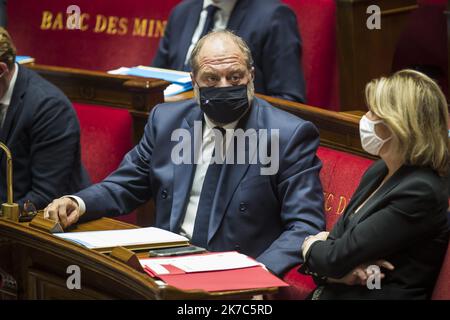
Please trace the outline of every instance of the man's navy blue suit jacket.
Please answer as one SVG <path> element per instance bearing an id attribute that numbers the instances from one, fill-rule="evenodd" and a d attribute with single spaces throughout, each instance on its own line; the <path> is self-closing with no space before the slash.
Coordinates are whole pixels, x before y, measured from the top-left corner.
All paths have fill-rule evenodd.
<path id="1" fill-rule="evenodd" d="M 52 200 L 66 194 L 71 194 L 90 185 L 89 178 L 81 163 L 80 137 L 80 129 L 77 116 L 70 102 L 60 90 L 39 76 L 35 72 L 19 66 L 18 75 L 9 107 L 4 122 L 3 128 L 0 129 L 0 140 L 10 148 L 13 158 L 13 166 L 14 200 L 21 205 L 27 200 L 31 201 L 38 209 L 43 208 Z M 1 151 L 0 156 L 0 200 L 5 203 L 6 197 L 6 155 Z"/>
<path id="2" fill-rule="evenodd" d="M 208 233 L 208 249 L 212 251 L 237 250 L 255 258 L 279 275 L 301 262 L 300 246 L 307 235 L 316 234 L 324 229 L 323 196 L 319 175 L 321 164 L 315 153 L 319 143 L 318 131 L 313 124 L 274 107 L 263 100 L 255 98 L 251 109 L 238 125 L 242 130 L 253 129 L 258 136 L 262 129 L 279 129 L 279 169 L 274 175 L 261 175 L 261 165 L 258 160 L 256 164 L 227 164 L 223 167 L 213 203 Z M 103 181 L 76 194 L 85 201 L 87 211 L 80 220 L 88 220 L 100 217 L 106 212 L 114 216 L 130 212 L 153 197 L 156 207 L 156 219 L 155 226 L 178 233 L 182 224 L 188 201 L 195 169 L 195 164 L 175 164 L 171 159 L 172 150 L 180 141 L 172 141 L 172 133 L 177 129 L 184 129 L 194 137 L 194 121 L 203 121 L 203 112 L 194 100 L 162 104 L 153 108 L 140 143 L 126 155 L 118 169 Z M 255 154 L 246 144 L 245 152 L 246 159 L 251 159 Z M 268 134 L 267 146 L 271 143 L 272 135 Z"/>

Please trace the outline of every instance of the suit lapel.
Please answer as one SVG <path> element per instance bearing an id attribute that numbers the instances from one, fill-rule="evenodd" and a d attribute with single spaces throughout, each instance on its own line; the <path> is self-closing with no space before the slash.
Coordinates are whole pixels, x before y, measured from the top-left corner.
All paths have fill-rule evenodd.
<path id="1" fill-rule="evenodd" d="M 214 199 L 213 208 L 208 231 L 208 242 L 212 239 L 219 227 L 224 216 L 229 203 L 238 186 L 248 169 L 251 163 L 250 159 L 254 159 L 257 154 L 257 148 L 249 148 L 249 144 L 245 142 L 245 164 L 225 164 L 222 169 Z M 251 133 L 250 142 L 258 129 L 258 101 L 255 99 L 252 107 L 248 115 L 241 120 L 236 129 L 241 128 L 245 131 L 248 129 L 255 129 L 255 132 Z M 238 150 L 235 142 L 234 147 L 234 154 L 236 158 Z M 227 152 L 227 156 L 232 151 L 228 147 Z"/>
<path id="2" fill-rule="evenodd" d="M 181 69 L 184 68 L 186 56 L 192 40 L 193 35 L 198 24 L 200 16 L 203 6 L 203 1 L 196 1 L 190 8 L 185 19 L 186 23 L 183 27 L 181 38 L 180 36 L 181 41 L 179 42 L 178 49 L 179 54 L 175 55 L 178 57 L 178 61 L 176 61 L 176 66 L 177 64 L 179 70 L 183 70 Z"/>
<path id="3" fill-rule="evenodd" d="M 243 20 L 247 11 L 247 8 L 249 4 L 249 0 L 238 0 L 231 14 L 230 18 L 228 22 L 227 29 L 231 30 L 236 32 L 239 28 L 239 27 Z"/>
<path id="4" fill-rule="evenodd" d="M 351 199 L 343 216 L 347 216 L 353 213 L 361 204 L 379 185 L 387 173 L 387 167 L 383 162 L 380 166 L 380 168 L 370 173 L 370 176 L 365 179 L 369 181 L 356 190 Z"/>
<path id="5" fill-rule="evenodd" d="M 381 202 L 383 202 L 387 194 L 395 187 L 399 184 L 405 175 L 408 171 L 408 166 L 404 165 L 395 172 L 393 176 L 388 179 L 380 189 L 376 191 L 376 192 L 367 202 L 360 210 L 357 214 L 355 223 L 358 223 L 366 218 L 373 213 L 374 208 Z M 385 175 L 382 175 L 375 187 L 370 189 L 371 193 L 381 182 Z M 369 193 L 361 199 L 363 201 L 371 194 Z"/>
<path id="6" fill-rule="evenodd" d="M 187 201 L 189 197 L 195 170 L 196 166 L 194 163 L 195 156 L 195 147 L 194 142 L 197 141 L 197 143 L 201 148 L 202 130 L 202 125 L 200 124 L 195 125 L 195 121 L 200 121 L 201 124 L 203 114 L 199 107 L 194 107 L 192 112 L 183 121 L 181 128 L 189 131 L 189 135 L 191 138 L 191 160 L 189 164 L 173 164 L 173 199 L 172 210 L 170 220 L 170 230 L 178 233 L 186 210 Z"/>

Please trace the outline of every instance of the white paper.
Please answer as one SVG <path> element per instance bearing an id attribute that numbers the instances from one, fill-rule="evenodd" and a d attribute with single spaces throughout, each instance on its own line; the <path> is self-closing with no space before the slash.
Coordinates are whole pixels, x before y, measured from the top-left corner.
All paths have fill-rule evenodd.
<path id="1" fill-rule="evenodd" d="M 158 228 L 151 227 L 147 228 L 129 229 L 121 230 L 99 231 L 79 232 L 56 234 L 53 235 L 71 241 L 75 242 L 91 249 L 100 248 L 105 248 L 119 246 L 128 246 L 150 244 L 180 242 L 185 242 L 189 240 L 187 238 L 171 232 Z"/>
<path id="2" fill-rule="evenodd" d="M 251 267 L 261 265 L 260 263 L 243 254 L 236 252 L 224 252 L 222 253 L 217 253 L 202 255 L 193 255 L 170 258 L 162 258 L 140 259 L 140 262 L 143 267 L 148 267 L 157 274 L 168 274 L 169 272 L 163 267 L 165 271 L 160 268 L 164 265 L 171 265 L 180 269 L 187 273 L 211 271 L 227 270 Z"/>
<path id="3" fill-rule="evenodd" d="M 164 96 L 167 97 L 179 94 L 180 93 L 187 91 L 185 88 L 185 86 L 179 84 L 173 83 L 172 82 L 164 91 Z"/>
<path id="4" fill-rule="evenodd" d="M 180 78 L 180 83 L 181 82 L 183 82 L 181 80 L 184 79 L 189 82 L 190 81 L 191 81 L 190 73 L 185 71 L 180 71 L 176 70 L 159 68 L 141 65 L 140 64 L 137 68 L 150 71 L 159 71 L 167 73 L 169 73 L 185 78 Z"/>
<path id="5" fill-rule="evenodd" d="M 109 74 L 118 75 L 126 75 L 126 74 L 129 70 L 129 68 L 125 67 L 120 67 L 120 68 L 108 71 L 107 73 Z"/>

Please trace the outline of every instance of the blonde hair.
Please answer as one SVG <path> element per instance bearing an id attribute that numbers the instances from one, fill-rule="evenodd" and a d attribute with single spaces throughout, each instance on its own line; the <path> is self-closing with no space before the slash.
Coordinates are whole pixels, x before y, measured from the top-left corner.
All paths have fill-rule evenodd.
<path id="1" fill-rule="evenodd" d="M 429 77 L 419 72 L 412 70 L 402 70 L 389 77 L 384 77 L 374 80 L 367 84 L 365 92 L 367 104 L 372 112 L 380 118 L 384 120 L 398 140 L 399 151 L 407 164 L 425 167 L 430 167 L 442 176 L 448 174 L 449 166 L 448 108 L 445 96 L 437 84 Z"/>
<path id="2" fill-rule="evenodd" d="M 13 66 L 15 61 L 16 53 L 16 49 L 14 45 L 8 32 L 2 27 L 0 27 L 0 62 L 6 63 L 5 64 L 9 67 L 7 68 L 12 69 Z"/>

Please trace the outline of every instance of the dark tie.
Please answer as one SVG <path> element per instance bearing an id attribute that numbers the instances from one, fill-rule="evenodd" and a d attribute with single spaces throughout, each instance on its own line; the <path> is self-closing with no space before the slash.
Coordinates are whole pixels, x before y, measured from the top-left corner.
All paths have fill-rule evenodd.
<path id="1" fill-rule="evenodd" d="M 209 5 L 206 9 L 207 13 L 207 18 L 206 18 L 204 26 L 199 38 L 197 39 L 199 40 L 205 35 L 212 30 L 213 30 L 214 26 L 214 17 L 216 13 L 219 9 L 218 7 L 213 5 Z M 191 71 L 191 70 L 189 62 L 188 60 L 184 65 L 182 71 Z"/>
<path id="2" fill-rule="evenodd" d="M 191 241 L 192 244 L 202 247 L 207 248 L 207 243 L 209 223 L 212 212 L 212 206 L 220 174 L 222 167 L 222 163 L 210 163 L 208 167 L 202 187 L 194 226 L 193 235 Z M 225 131 L 223 128 L 215 127 L 222 133 L 223 141 L 225 141 Z M 212 156 L 214 158 L 216 150 L 214 149 Z"/>
<path id="3" fill-rule="evenodd" d="M 210 5 L 206 8 L 207 12 L 207 16 L 203 30 L 199 38 L 200 39 L 205 35 L 214 29 L 214 17 L 216 13 L 219 9 L 218 7 L 213 5 Z"/>
<path id="4" fill-rule="evenodd" d="M 6 116 L 6 106 L 4 104 L 0 104 L 0 130 L 3 126 L 3 121 Z"/>

